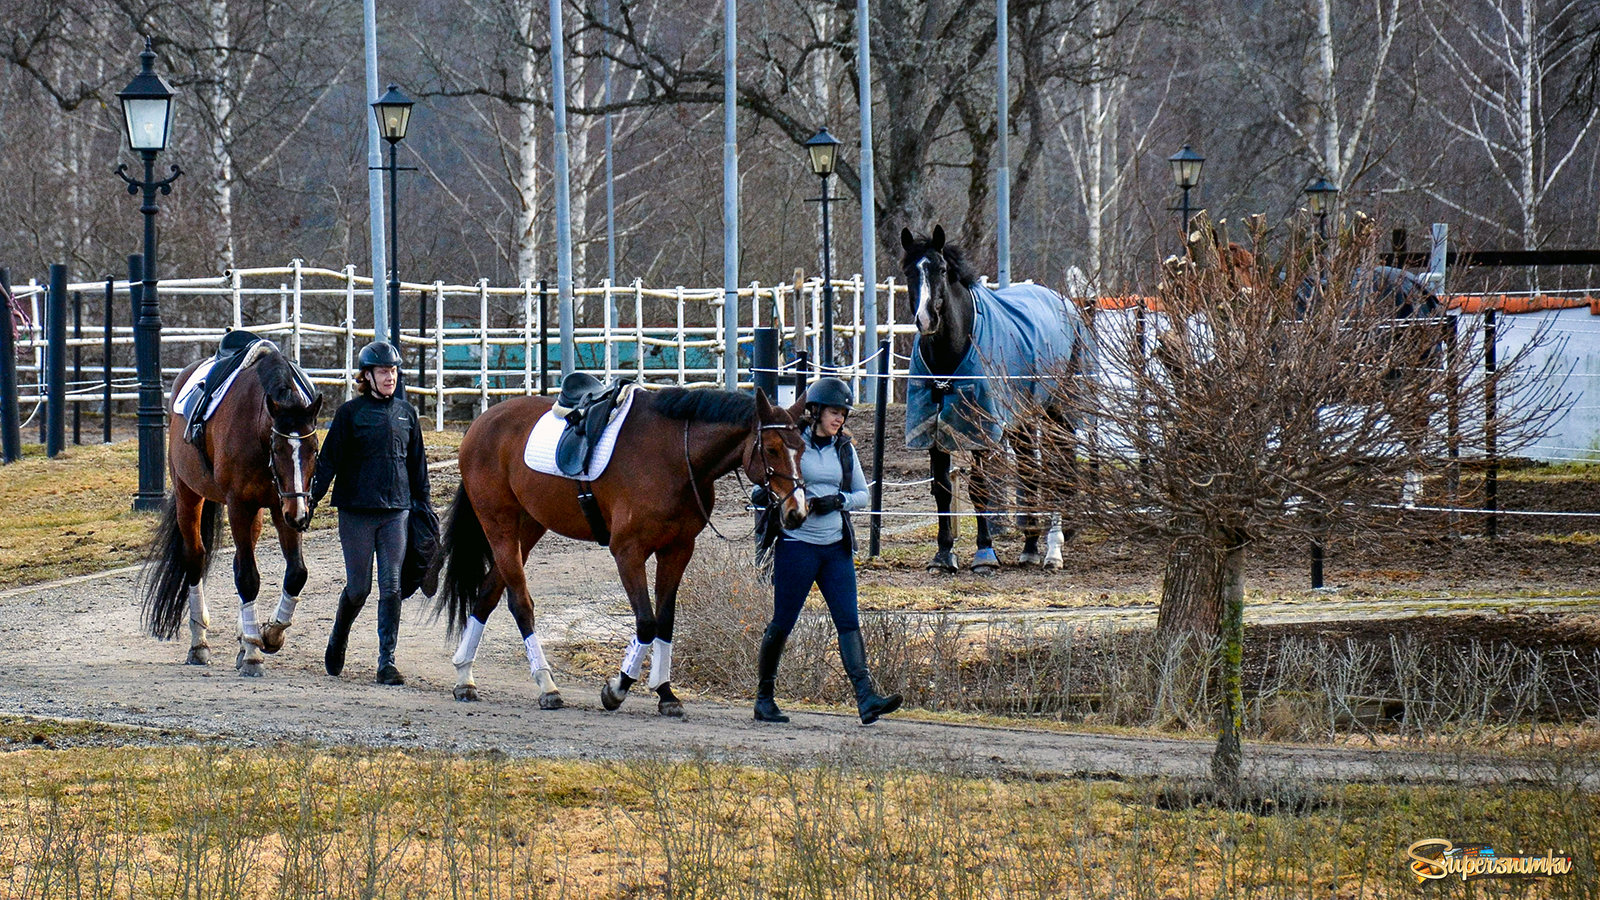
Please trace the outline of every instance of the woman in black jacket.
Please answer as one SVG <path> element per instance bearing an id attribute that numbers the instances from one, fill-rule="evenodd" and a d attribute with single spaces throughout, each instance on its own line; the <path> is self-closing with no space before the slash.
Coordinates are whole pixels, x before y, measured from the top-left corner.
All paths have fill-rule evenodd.
<path id="1" fill-rule="evenodd" d="M 319 454 L 312 487 L 313 507 L 334 484 L 332 502 L 339 510 L 339 530 L 346 572 L 346 585 L 340 597 L 336 618 L 324 657 L 328 675 L 337 676 L 342 671 L 350 628 L 364 605 L 372 585 L 373 561 L 376 556 L 378 591 L 378 684 L 401 685 L 405 681 L 395 664 L 401 600 L 400 573 L 406 546 L 408 516 L 413 507 L 427 505 L 431 497 L 419 418 L 410 403 L 394 396 L 399 382 L 400 353 L 393 345 L 379 340 L 365 346 L 359 355 L 358 396 L 341 406 L 330 425 Z"/>

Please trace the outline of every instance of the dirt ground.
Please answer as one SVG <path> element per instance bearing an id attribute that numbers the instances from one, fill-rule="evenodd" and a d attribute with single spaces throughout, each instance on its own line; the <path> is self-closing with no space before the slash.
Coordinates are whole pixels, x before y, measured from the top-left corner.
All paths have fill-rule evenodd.
<path id="1" fill-rule="evenodd" d="M 424 603 L 410 604 L 403 620 L 399 663 L 409 682 L 401 688 L 374 685 L 375 603 L 357 623 L 343 678 L 323 673 L 322 653 L 343 576 L 336 537 L 331 528 L 310 534 L 306 547 L 311 576 L 285 650 L 268 659 L 266 678 L 242 680 L 233 671 L 231 551 L 218 556 L 208 582 L 215 657 L 210 667 L 185 667 L 183 642 L 161 643 L 141 632 L 135 570 L 123 569 L 0 593 L 0 714 L 84 720 L 136 728 L 105 740 L 266 744 L 285 740 L 587 759 L 701 754 L 745 762 L 786 764 L 849 754 L 896 762 L 935 761 L 965 771 L 1033 776 L 1199 774 L 1208 768 L 1211 743 L 1158 737 L 1071 733 L 1058 729 L 954 724 L 911 712 L 863 729 L 848 711 L 798 712 L 791 726 L 752 723 L 748 706 L 687 694 L 684 720 L 662 719 L 642 685 L 617 713 L 599 707 L 599 680 L 570 668 L 565 655 L 574 645 L 609 641 L 619 661 L 633 623 L 606 549 L 548 536 L 528 564 L 542 634 L 568 708 L 542 713 L 511 618 L 502 611 L 488 625 L 476 668 L 482 703 L 458 703 L 451 699 L 453 642 Z M 1575 646 L 1600 647 L 1600 628 L 1566 627 L 1563 621 L 1600 614 L 1600 550 L 1581 540 L 1551 541 L 1537 532 L 1593 528 L 1586 520 L 1540 520 L 1537 531 L 1508 518 L 1497 541 L 1463 537 L 1338 543 L 1328 549 L 1327 592 L 1308 591 L 1304 547 L 1266 548 L 1251 561 L 1249 620 L 1256 629 L 1381 630 L 1399 623 L 1447 635 L 1544 634 Z M 931 550 L 928 519 L 889 519 L 883 556 L 862 568 L 864 606 L 914 604 L 920 595 L 944 596 L 964 611 L 1035 609 L 1048 616 L 1128 624 L 1153 621 L 1161 571 L 1158 547 L 1090 536 L 1071 542 L 1062 572 L 1008 569 L 995 576 L 931 576 L 922 567 Z M 1251 743 L 1247 763 L 1258 772 L 1346 778 L 1493 779 L 1516 776 L 1515 768 L 1457 755 Z M 929 510 L 925 459 L 898 449 L 891 439 L 885 475 L 887 510 Z M 1509 482 L 1501 485 L 1501 507 L 1600 511 L 1600 486 L 1580 483 L 1538 490 Z M 749 533 L 748 519 L 736 509 L 740 487 L 730 477 L 719 484 L 718 527 L 736 539 Z M 281 565 L 274 548 L 263 553 L 262 607 L 277 595 Z M 453 496 L 454 468 L 435 466 L 435 497 Z M 1001 541 L 1002 558 L 1014 558 L 1019 539 Z M 970 529 L 960 544 L 963 560 L 971 555 Z M 863 461 L 871 460 L 870 440 L 863 440 Z"/>

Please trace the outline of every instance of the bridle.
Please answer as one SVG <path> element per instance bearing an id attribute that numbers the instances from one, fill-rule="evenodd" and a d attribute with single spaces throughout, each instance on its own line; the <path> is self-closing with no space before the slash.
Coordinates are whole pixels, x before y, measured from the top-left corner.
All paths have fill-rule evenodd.
<path id="1" fill-rule="evenodd" d="M 797 427 L 792 423 L 761 423 L 754 430 L 751 445 L 746 447 L 740 471 L 748 470 L 755 454 L 759 450 L 764 471 L 761 487 L 767 487 L 778 473 L 771 463 L 762 435 L 768 430 L 791 430 Z M 686 418 L 684 422 L 684 457 L 689 476 L 689 486 L 703 520 L 720 539 L 732 543 L 731 539 L 721 533 L 715 526 L 698 489 L 690 455 L 689 432 L 689 422 Z M 786 494 L 769 502 L 780 506 L 796 493 L 805 489 L 800 473 L 796 472 L 793 477 L 794 487 Z"/>
<path id="2" fill-rule="evenodd" d="M 267 467 L 271 476 L 280 501 L 302 497 L 307 498 L 308 503 L 311 496 L 310 491 L 283 491 L 279 474 L 273 464 L 273 457 L 270 447 L 267 457 Z M 315 436 L 315 428 L 303 434 L 287 433 L 278 430 L 275 424 L 271 427 L 271 432 L 274 436 L 288 440 L 306 440 Z"/>

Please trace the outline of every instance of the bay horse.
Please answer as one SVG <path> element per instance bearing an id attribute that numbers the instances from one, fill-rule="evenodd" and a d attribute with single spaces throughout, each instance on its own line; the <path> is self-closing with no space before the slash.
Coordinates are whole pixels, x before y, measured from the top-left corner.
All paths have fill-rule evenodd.
<path id="1" fill-rule="evenodd" d="M 681 716 L 684 709 L 669 684 L 676 595 L 699 534 L 709 522 L 716 480 L 741 466 L 752 482 L 769 486 L 787 527 L 798 527 L 806 515 L 806 499 L 799 473 L 801 410 L 775 406 L 759 388 L 755 395 L 708 389 L 668 388 L 654 392 L 634 387 L 635 394 L 619 432 L 611 460 L 599 477 L 587 483 L 610 535 L 609 545 L 637 627 L 618 671 L 601 689 L 602 706 L 615 711 L 639 676 L 646 649 L 652 653 L 648 686 L 658 694 L 660 715 Z M 453 696 L 462 701 L 478 700 L 473 664 L 484 624 L 504 593 L 521 634 L 542 709 L 559 709 L 563 703 L 535 628 L 533 600 L 523 568 L 533 548 L 548 530 L 584 542 L 596 537 L 578 501 L 579 481 L 535 471 L 524 462 L 524 447 L 536 422 L 553 406 L 553 397 L 515 398 L 493 406 L 472 423 L 459 449 L 461 482 L 449 511 L 438 560 L 444 567 L 435 613 L 448 612 L 450 633 L 460 633 Z M 653 556 L 656 562 L 654 607 L 648 590 L 646 563 Z"/>
<path id="2" fill-rule="evenodd" d="M 301 535 L 311 520 L 310 484 L 317 450 L 316 421 L 323 399 L 272 342 L 263 340 L 254 344 L 233 383 L 209 417 L 200 447 L 184 439 L 186 419 L 176 411 L 179 393 L 202 361 L 187 366 L 174 383 L 167 447 L 171 489 L 142 574 L 145 624 L 155 637 L 172 640 L 187 619 L 191 640 L 187 664 L 204 666 L 210 662 L 209 613 L 203 588 L 220 529 L 219 512 L 225 509 L 235 546 L 234 583 L 240 602 L 239 650 L 234 664 L 242 677 L 261 677 L 265 653 L 278 652 L 308 574 L 301 555 Z M 257 624 L 254 605 L 261 581 L 255 557 L 263 509 L 269 511 L 286 563 L 278 609 L 265 624 Z"/>
<path id="3" fill-rule="evenodd" d="M 906 437 L 907 449 L 927 449 L 938 512 L 938 551 L 926 566 L 929 572 L 953 572 L 958 568 L 954 551 L 955 523 L 949 514 L 952 502 L 951 454 L 960 450 L 970 450 L 974 464 L 968 487 L 977 515 L 977 548 L 971 567 L 977 573 L 993 572 L 998 566 L 988 514 L 1002 506 L 992 468 L 1007 444 L 1018 456 L 1044 452 L 1036 425 L 1015 421 L 1010 400 L 1026 392 L 1039 401 L 1058 424 L 1075 427 L 1051 400 L 1050 381 L 1064 371 L 1076 376 L 1087 372 L 1093 348 L 1081 311 L 1054 290 L 1026 283 L 994 291 L 980 284 L 957 245 L 947 243 L 942 226 L 935 226 L 930 238 L 902 229 L 902 269 L 917 330 L 908 385 Z M 1019 563 L 1059 569 L 1064 536 L 1058 519 L 1052 516 L 1044 554 L 1039 551 L 1041 492 L 1035 478 L 1024 475 L 1017 499 L 1028 512 L 1021 520 L 1025 541 Z M 1064 457 L 1059 464 L 1069 468 L 1074 461 Z"/>

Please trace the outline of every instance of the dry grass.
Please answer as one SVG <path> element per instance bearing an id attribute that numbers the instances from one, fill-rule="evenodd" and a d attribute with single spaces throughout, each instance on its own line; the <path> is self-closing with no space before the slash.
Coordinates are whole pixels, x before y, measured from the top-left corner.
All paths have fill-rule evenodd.
<path id="1" fill-rule="evenodd" d="M 140 563 L 156 517 L 131 511 L 131 502 L 138 485 L 136 440 L 126 440 L 115 443 L 71 446 L 55 459 L 47 459 L 38 445 L 26 445 L 23 459 L 4 468 L 0 485 L 0 590 Z M 424 432 L 430 462 L 454 460 L 463 432 Z M 453 469 L 447 467 L 433 476 L 437 504 L 447 502 L 457 480 Z M 332 528 L 336 519 L 324 508 L 313 523 L 313 529 Z M 224 547 L 229 542 L 224 528 Z"/>
<path id="2" fill-rule="evenodd" d="M 28 446 L 23 459 L 5 467 L 0 483 L 0 534 L 0 587 L 24 585 L 138 562 L 155 519 L 131 511 L 131 502 L 138 485 L 136 441 L 71 447 L 54 460 L 45 458 L 40 447 Z"/>
<path id="3" fill-rule="evenodd" d="M 1553 849 L 1578 856 L 1580 871 L 1520 893 L 1512 886 L 1488 887 L 1490 895 L 1595 898 L 1600 813 L 1596 795 L 1570 788 L 1571 766 L 1537 782 L 1495 787 L 1321 785 L 1306 779 L 1253 785 L 1247 804 L 1223 807 L 1207 803 L 1202 786 L 1183 782 L 999 781 L 942 770 L 890 768 L 844 754 L 807 768 L 759 769 L 694 758 L 605 764 L 283 746 L 257 750 L 161 747 L 0 752 L 0 896 L 19 898 L 318 897 L 783 897 L 1298 897 L 1359 898 L 1413 895 L 1403 867 L 1405 846 L 1426 835 L 1486 841 L 1505 851 Z M 0 745 L 30 724 L 0 721 Z M 1460 885 L 1434 885 L 1445 896 L 1466 896 Z"/>

